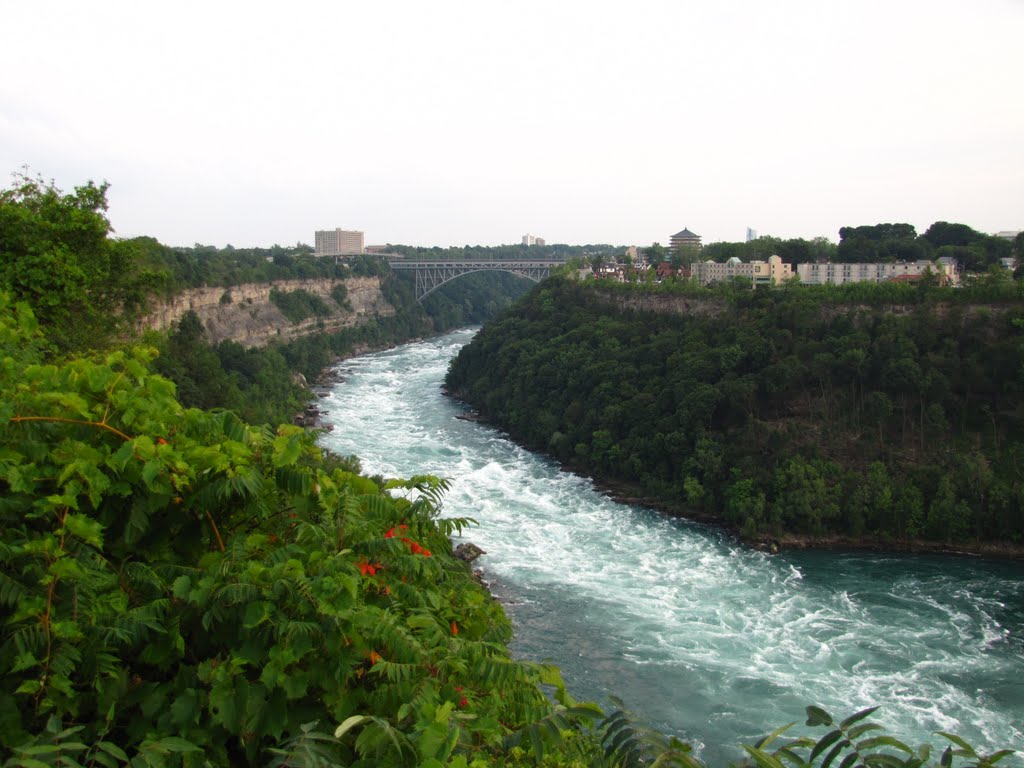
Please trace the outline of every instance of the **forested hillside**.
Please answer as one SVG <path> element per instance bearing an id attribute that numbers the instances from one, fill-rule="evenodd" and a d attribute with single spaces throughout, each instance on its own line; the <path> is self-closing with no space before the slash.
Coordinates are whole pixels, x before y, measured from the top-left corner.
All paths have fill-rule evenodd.
<path id="1" fill-rule="evenodd" d="M 642 307 L 659 289 L 625 286 L 603 287 L 562 279 L 544 283 L 501 319 L 486 326 L 453 362 L 446 381 L 449 390 L 526 444 L 666 508 L 723 522 L 752 538 L 793 533 L 903 543 L 925 540 L 970 548 L 993 542 L 1022 542 L 1024 518 L 1024 304 L 1014 283 L 957 291 L 926 286 L 856 286 L 848 290 L 791 286 L 781 290 L 696 290 L 672 312 L 619 309 L 625 303 Z"/>

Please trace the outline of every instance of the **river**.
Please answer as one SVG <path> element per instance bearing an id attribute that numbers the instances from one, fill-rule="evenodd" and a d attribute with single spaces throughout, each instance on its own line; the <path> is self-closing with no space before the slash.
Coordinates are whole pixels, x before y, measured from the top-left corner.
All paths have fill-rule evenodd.
<path id="1" fill-rule="evenodd" d="M 1024 748 L 1024 569 L 1019 564 L 970 558 L 829 552 L 797 552 L 771 556 L 746 549 L 718 530 L 609 500 L 589 482 L 512 443 L 491 427 L 455 418 L 463 409 L 439 392 L 449 361 L 474 333 L 466 330 L 345 361 L 340 366 L 344 378 L 320 402 L 333 429 L 321 443 L 335 453 L 359 455 L 365 471 L 396 477 L 429 472 L 452 480 L 443 516 L 475 518 L 479 524 L 462 535 L 488 552 L 477 563 L 514 623 L 516 657 L 558 664 L 574 696 L 607 705 L 611 693 L 651 724 L 693 743 L 711 766 L 740 757 L 738 747 L 794 720 L 803 733 L 804 706 L 815 703 L 838 716 L 881 704 L 873 719 L 913 746 L 926 742 L 943 748 L 948 742 L 930 734 L 938 729 L 957 733 L 980 749 Z"/>

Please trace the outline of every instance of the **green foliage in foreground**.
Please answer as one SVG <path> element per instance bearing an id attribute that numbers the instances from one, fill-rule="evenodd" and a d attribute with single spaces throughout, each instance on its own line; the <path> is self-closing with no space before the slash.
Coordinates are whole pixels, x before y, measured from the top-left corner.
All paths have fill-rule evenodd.
<path id="1" fill-rule="evenodd" d="M 936 732 L 948 742 L 935 763 L 931 744 L 922 744 L 915 749 L 887 734 L 879 724 L 866 720 L 877 708 L 873 707 L 858 712 L 837 723 L 831 715 L 819 707 L 808 706 L 806 726 L 827 728 L 827 734 L 817 739 L 801 736 L 783 741 L 781 737 L 793 726 L 784 726 L 760 740 L 754 745 L 745 745 L 744 749 L 758 768 L 782 768 L 786 765 L 802 768 L 810 766 L 848 768 L 921 768 L 925 766 L 937 765 L 948 768 L 960 757 L 967 765 L 990 768 L 1012 754 L 1013 750 L 1001 750 L 981 755 L 969 744 L 954 734 Z"/>
<path id="2" fill-rule="evenodd" d="M 417 754 L 425 758 L 454 752 L 490 754 L 512 733 L 548 715 L 551 707 L 538 686 L 542 679 L 561 684 L 555 672 L 511 661 L 504 646 L 510 627 L 500 608 L 452 556 L 448 537 L 470 521 L 438 519 L 444 482 L 430 477 L 384 482 L 359 476 L 347 464 L 322 457 L 311 435 L 298 428 L 250 428 L 231 413 L 183 409 L 174 398 L 173 384 L 149 371 L 151 353 L 144 348 L 56 366 L 31 361 L 31 314 L 22 308 L 18 322 L 7 309 L 0 323 L 3 359 L 2 379 L 0 601 L 5 607 L 0 635 L 0 741 L 7 745 L 34 743 L 25 755 L 43 755 L 42 743 L 74 728 L 74 740 L 113 756 L 135 752 L 144 764 L 176 763 L 199 749 L 215 765 L 268 761 L 271 749 L 303 735 L 306 722 L 338 723 L 355 714 L 377 718 L 396 731 L 416 735 Z M 333 744 L 337 762 L 348 763 L 367 749 L 365 736 Z"/>

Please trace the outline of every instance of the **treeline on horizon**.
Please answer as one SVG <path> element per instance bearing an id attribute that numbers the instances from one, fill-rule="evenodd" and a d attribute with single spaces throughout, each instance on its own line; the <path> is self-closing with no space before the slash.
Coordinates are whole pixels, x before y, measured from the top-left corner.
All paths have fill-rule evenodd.
<path id="1" fill-rule="evenodd" d="M 678 265 L 699 259 L 723 262 L 734 256 L 745 262 L 777 255 L 790 264 L 823 261 L 861 263 L 930 260 L 945 257 L 955 259 L 964 272 L 983 272 L 999 264 L 1003 258 L 1024 256 L 1024 232 L 1013 241 L 979 232 L 966 225 L 939 221 L 918 236 L 913 225 L 901 223 L 841 227 L 837 244 L 821 236 L 812 239 L 765 236 L 746 242 L 713 242 L 698 250 L 671 251 L 658 243 L 642 249 L 653 263 L 664 261 Z M 188 288 L 237 286 L 242 284 L 305 279 L 347 279 L 353 277 L 384 277 L 392 273 L 384 257 L 369 253 L 336 259 L 316 256 L 309 245 L 236 248 L 230 245 L 220 248 L 210 245 L 170 246 L 146 236 L 127 239 L 110 239 L 109 250 L 134 272 L 147 275 L 148 280 L 133 305 L 140 309 L 143 295 L 170 297 Z M 566 244 L 433 247 L 387 244 L 387 253 L 410 259 L 575 259 L 621 257 L 626 247 L 607 244 L 570 245 Z M 489 278 L 475 278 L 467 288 L 442 288 L 456 306 L 485 290 Z M 435 308 L 428 302 L 426 306 L 428 314 Z M 507 293 L 509 281 L 505 279 L 503 292 Z M 104 194 L 107 187 L 93 187 Z M 479 316 L 465 320 L 478 323 Z M 512 292 L 518 295 L 529 286 Z"/>
<path id="2" fill-rule="evenodd" d="M 797 264 L 827 261 L 842 263 L 880 263 L 930 261 L 945 257 L 955 260 L 963 271 L 980 273 L 1000 264 L 1000 259 L 1024 256 L 1024 233 L 1019 234 L 1012 240 L 979 232 L 964 224 L 940 221 L 934 223 L 919 235 L 913 225 L 904 223 L 884 223 L 873 225 L 840 227 L 838 245 L 824 238 L 804 239 L 783 239 L 765 236 L 743 243 L 710 243 L 699 251 L 700 259 L 723 262 L 732 257 L 747 261 L 779 255 L 784 263 Z"/>
<path id="3" fill-rule="evenodd" d="M 266 283 L 274 281 L 308 279 L 347 279 L 351 277 L 384 276 L 391 274 L 385 256 L 367 253 L 337 258 L 315 256 L 313 247 L 300 243 L 292 247 L 281 246 L 242 248 L 196 244 L 188 247 L 163 245 L 152 237 L 137 237 L 116 242 L 131 255 L 134 262 L 161 276 L 158 287 L 162 295 L 170 296 L 188 288 L 209 287 L 230 287 L 247 283 Z M 544 259 L 577 257 L 597 252 L 610 254 L 622 250 L 610 245 L 558 245 L 528 246 L 522 245 L 442 247 L 421 247 L 388 244 L 387 253 L 410 259 Z M 454 303 L 460 303 L 474 291 L 457 288 Z"/>
<path id="4" fill-rule="evenodd" d="M 880 302 L 862 301 L 875 286 L 848 291 L 797 286 L 757 292 L 730 285 L 680 296 L 692 305 L 685 315 L 615 310 L 615 299 L 652 292 L 643 286 L 602 287 L 562 278 L 541 285 L 500 319 L 485 326 L 452 363 L 445 385 L 514 437 L 584 473 L 634 489 L 663 506 L 718 520 L 753 538 L 793 533 L 904 541 L 922 539 L 955 544 L 1023 541 L 1024 517 L 1024 307 L 1019 286 L 1004 278 L 998 284 L 957 291 L 931 286 L 877 286 Z M 893 295 L 914 293 L 914 304 L 892 304 Z"/>
<path id="5" fill-rule="evenodd" d="M 913 225 L 902 222 L 840 227 L 838 244 L 824 237 L 787 239 L 766 235 L 747 242 L 712 242 L 697 250 L 672 251 L 657 242 L 642 249 L 653 263 L 664 261 L 683 263 L 697 258 L 722 262 L 734 257 L 746 262 L 779 254 L 783 261 L 794 265 L 811 262 L 882 263 L 952 258 L 965 272 L 980 273 L 1000 264 L 1000 259 L 1024 256 L 1024 232 L 1012 240 L 982 233 L 965 224 L 937 221 L 919 235 Z M 312 247 L 301 243 L 289 248 L 276 245 L 269 248 L 219 248 L 197 244 L 191 247 L 166 247 L 149 238 L 138 238 L 137 248 L 168 271 L 173 288 L 224 285 L 287 279 L 378 275 L 386 271 L 382 258 L 368 253 L 338 261 L 314 256 Z M 387 244 L 387 253 L 410 259 L 565 259 L 622 256 L 626 247 L 607 244 L 569 245 L 565 244 L 434 247 Z"/>

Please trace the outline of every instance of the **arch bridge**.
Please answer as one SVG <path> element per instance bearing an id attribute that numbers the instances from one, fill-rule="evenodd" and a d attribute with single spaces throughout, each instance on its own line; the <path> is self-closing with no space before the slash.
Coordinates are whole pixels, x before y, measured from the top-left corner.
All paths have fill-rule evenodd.
<path id="1" fill-rule="evenodd" d="M 415 280 L 415 297 L 418 302 L 445 284 L 466 274 L 481 271 L 505 271 L 538 282 L 549 276 L 551 268 L 564 265 L 565 260 L 538 260 L 528 259 L 478 260 L 461 259 L 453 260 L 418 261 L 412 260 L 389 260 L 389 266 L 396 271 L 413 271 Z"/>

